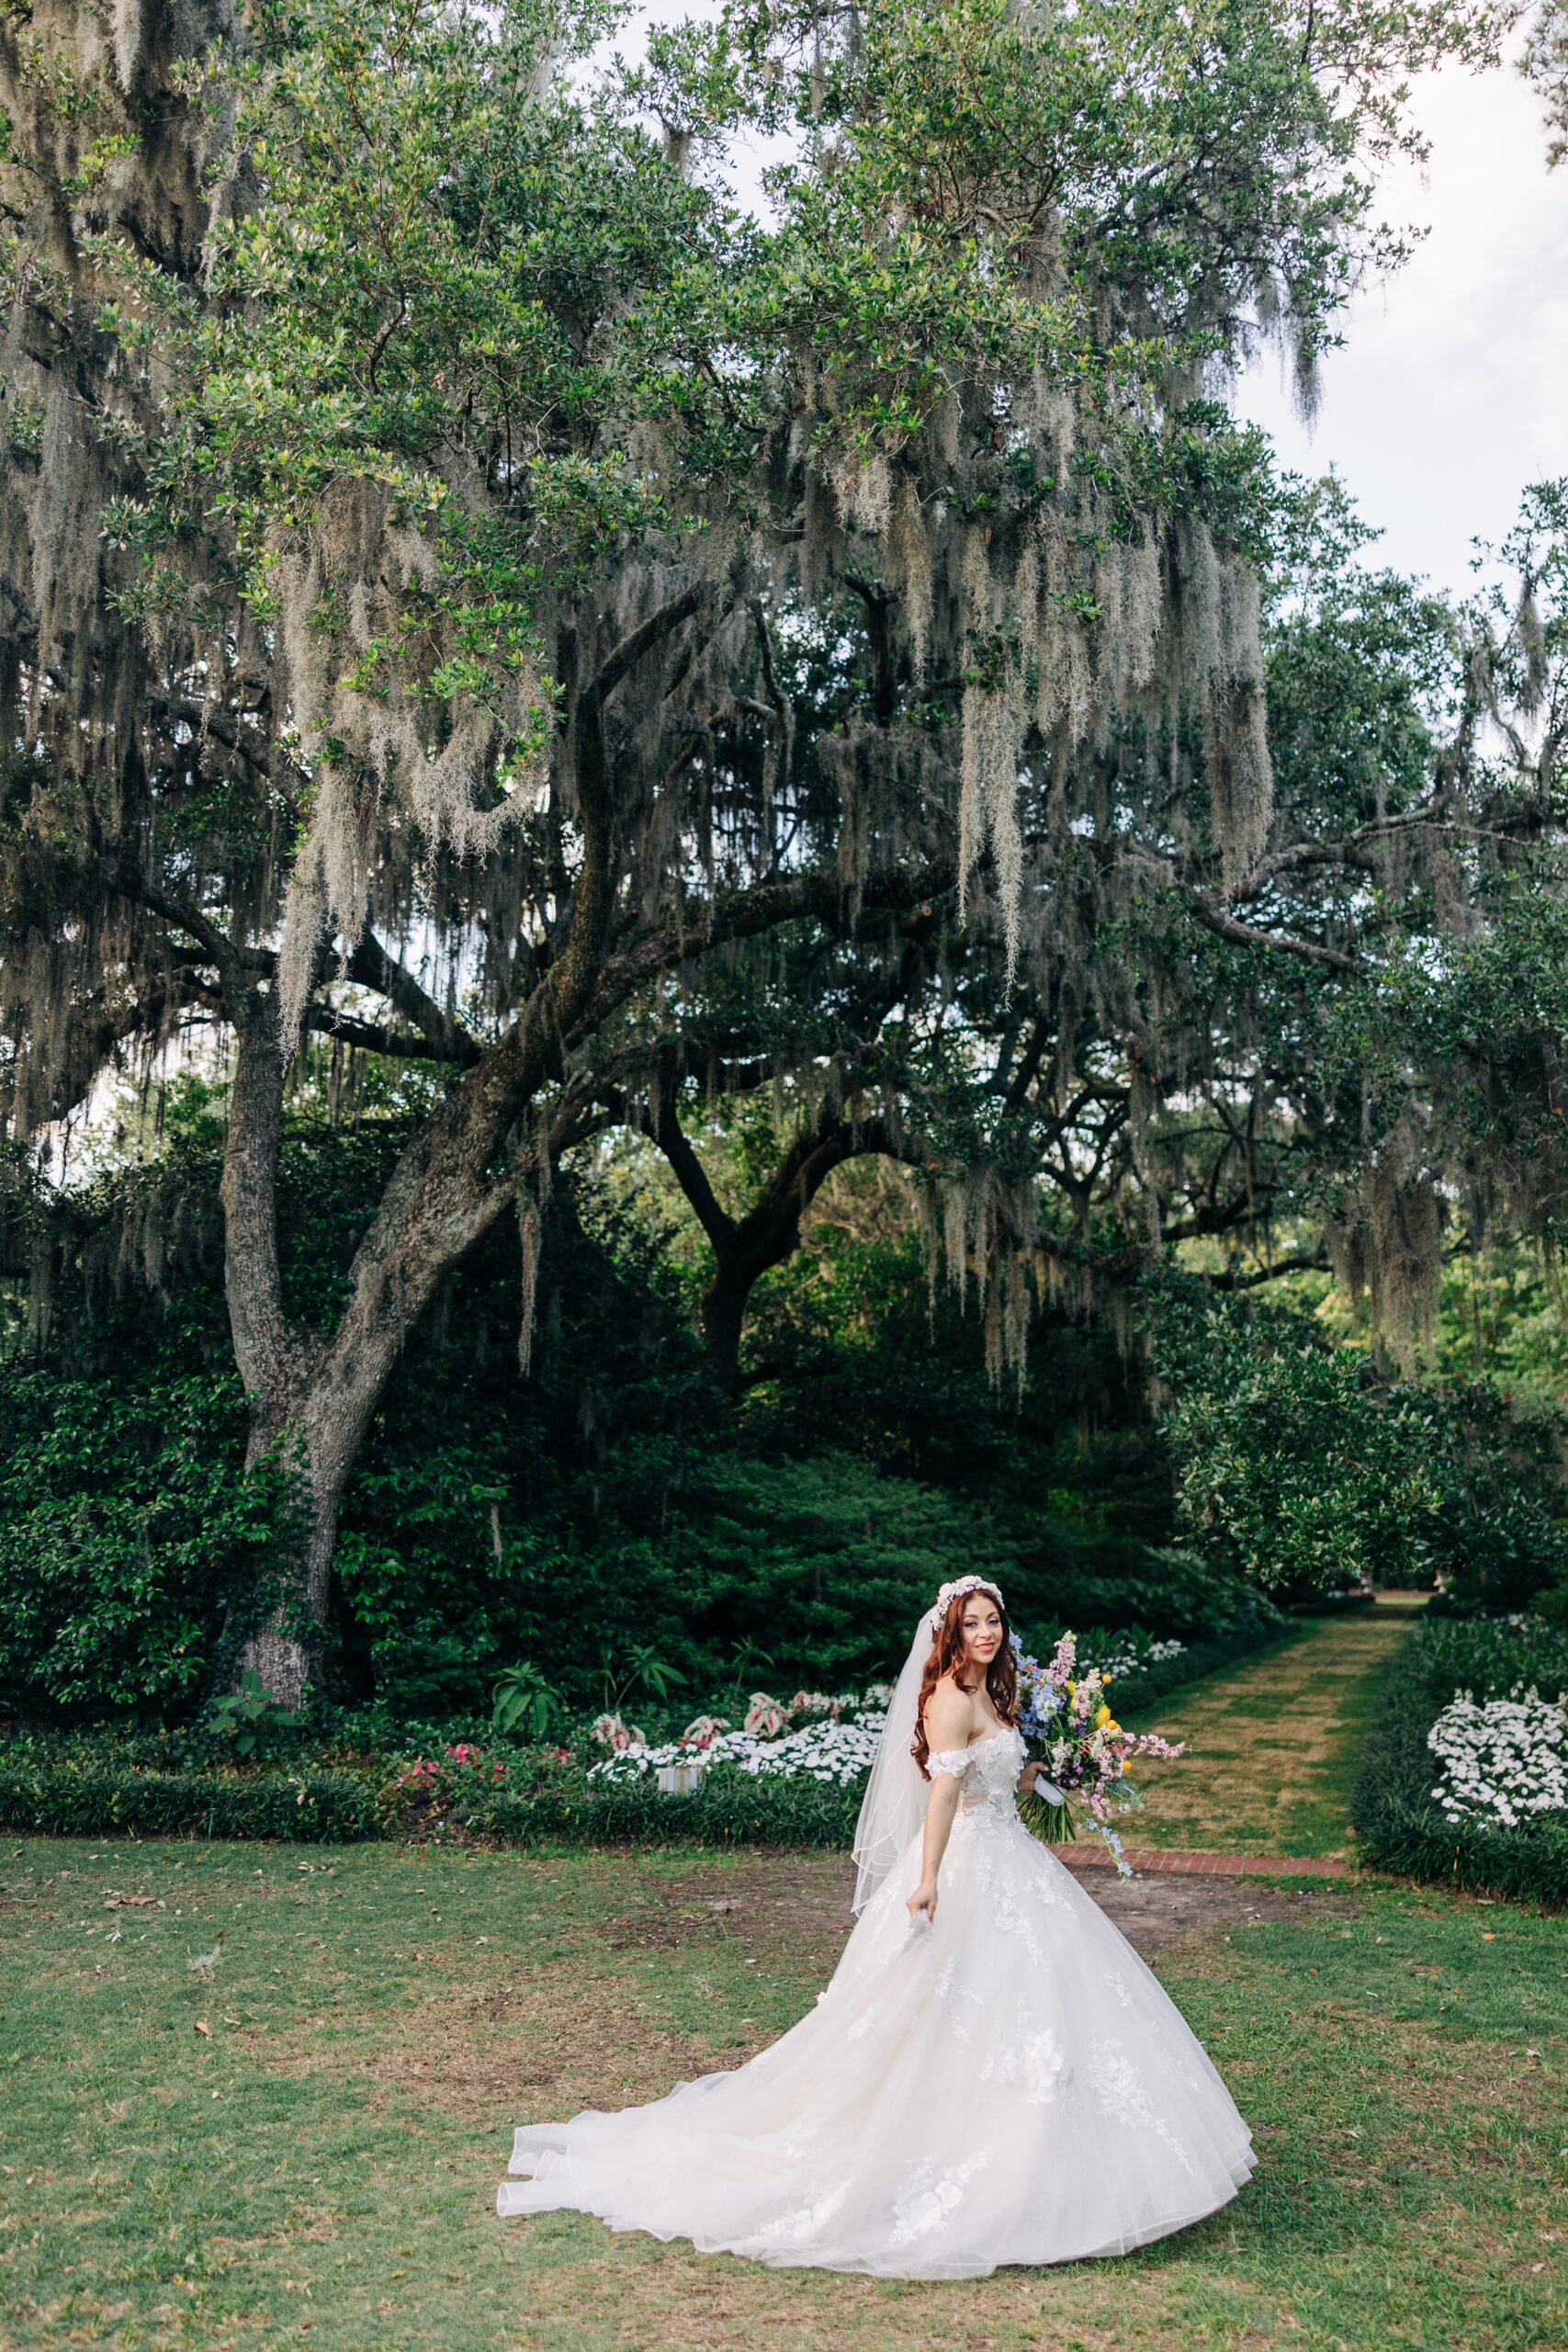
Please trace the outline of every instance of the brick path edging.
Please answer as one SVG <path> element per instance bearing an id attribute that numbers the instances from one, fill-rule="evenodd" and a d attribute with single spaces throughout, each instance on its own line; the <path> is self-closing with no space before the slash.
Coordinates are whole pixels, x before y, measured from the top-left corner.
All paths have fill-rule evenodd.
<path id="1" fill-rule="evenodd" d="M 1128 1849 L 1124 1857 L 1135 1873 L 1164 1872 L 1198 1875 L 1342 1878 L 1348 1875 L 1348 1864 L 1330 1858 L 1269 1857 L 1211 1852 Z M 1057 1859 L 1073 1867 L 1112 1867 L 1114 1858 L 1102 1841 L 1096 1838 L 1078 1843 L 1055 1844 L 1050 1849 Z"/>

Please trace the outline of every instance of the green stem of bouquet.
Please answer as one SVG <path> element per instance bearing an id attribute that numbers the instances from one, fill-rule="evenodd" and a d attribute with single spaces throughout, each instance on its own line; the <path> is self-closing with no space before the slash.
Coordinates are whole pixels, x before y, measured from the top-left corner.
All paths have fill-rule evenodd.
<path id="1" fill-rule="evenodd" d="M 1032 1834 L 1045 1844 L 1076 1842 L 1077 1831 L 1068 1804 L 1054 1805 L 1030 1789 L 1018 1797 L 1019 1816 Z"/>

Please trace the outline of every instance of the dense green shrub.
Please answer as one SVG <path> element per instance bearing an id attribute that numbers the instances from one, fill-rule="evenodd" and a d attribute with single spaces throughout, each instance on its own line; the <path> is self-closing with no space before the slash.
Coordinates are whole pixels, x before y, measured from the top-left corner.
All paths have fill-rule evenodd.
<path id="1" fill-rule="evenodd" d="M 1269 1632 L 1268 1606 L 1224 1567 L 1168 1548 L 1168 1481 L 1147 1432 L 1064 1433 L 1062 1417 L 1104 1373 L 1097 1346 L 1047 1328 L 1027 1394 L 992 1395 L 976 1331 L 944 1298 L 932 1322 L 908 1254 L 880 1247 L 846 1258 L 814 1305 L 771 1330 L 787 1375 L 760 1384 L 737 1423 L 716 1396 L 687 1323 L 663 1289 L 649 1237 L 565 1179 L 553 1193 L 543 1252 L 533 1371 L 518 1374 L 516 1234 L 506 1225 L 454 1282 L 417 1335 L 378 1414 L 344 1511 L 335 1586 L 331 1698 L 380 1720 L 482 1722 L 500 1669 L 535 1661 L 574 1712 L 597 1709 L 637 1647 L 650 1646 L 682 1675 L 693 1709 L 742 1673 L 774 1686 L 863 1684 L 890 1669 L 937 1583 L 972 1566 L 998 1576 L 1019 1621 L 1036 1636 L 1063 1623 L 1228 1640 Z M 0 1703 L 28 1723 L 191 1723 L 220 1682 L 291 1507 L 287 1478 L 243 1472 L 244 1408 L 231 1363 L 217 1247 L 218 1134 L 213 1106 L 196 1090 L 161 1160 L 119 1173 L 73 1202 L 55 1267 L 47 1347 L 0 1353 Z M 297 1124 L 283 1153 L 285 1273 L 290 1297 L 315 1316 L 330 1315 L 346 1254 L 400 1130 L 395 1117 L 350 1129 Z"/>
<path id="2" fill-rule="evenodd" d="M 1201 1313 L 1172 1298 L 1158 1311 L 1159 1349 L 1174 1400 L 1167 1426 L 1177 1465 L 1177 1519 L 1184 1542 L 1217 1566 L 1261 1584 L 1305 1592 L 1354 1583 L 1428 1587 L 1438 1580 L 1473 1607 L 1519 1609 L 1543 1589 L 1568 1582 L 1558 1420 L 1516 1414 L 1506 1396 L 1485 1384 L 1452 1388 L 1381 1380 L 1362 1350 L 1325 1345 L 1314 1326 L 1299 1316 L 1208 1306 Z"/>
<path id="3" fill-rule="evenodd" d="M 1568 1636 L 1538 1620 L 1424 1620 L 1397 1652 L 1388 1670 L 1374 1726 L 1362 1753 L 1352 1794 L 1351 1815 L 1367 1861 L 1383 1869 L 1479 1891 L 1555 1904 L 1568 1903 L 1568 1818 L 1545 1814 L 1512 1830 L 1477 1821 L 1451 1822 L 1432 1799 L 1438 1770 L 1427 1736 L 1440 1710 L 1462 1689 L 1480 1700 L 1536 1683 L 1545 1694 L 1568 1687 Z"/>
<path id="4" fill-rule="evenodd" d="M 52 1368 L 14 1363 L 4 1370 L 0 1470 L 0 1702 L 71 1716 L 181 1713 L 197 1702 L 207 1688 L 230 1613 L 240 1596 L 252 1600 L 269 1566 L 290 1504 L 288 1485 L 272 1471 L 243 1476 L 243 1394 L 231 1368 L 186 1369 L 161 1353 L 122 1380 L 63 1378 Z"/>
<path id="5" fill-rule="evenodd" d="M 0 1822 L 10 1829 L 55 1836 L 231 1838 L 337 1843 L 355 1842 L 379 1834 L 376 1782 L 368 1776 L 302 1762 L 296 1770 L 266 1769 L 243 1773 L 191 1765 L 151 1764 L 108 1741 L 72 1747 L 39 1741 L 17 1741 L 0 1747 Z"/>

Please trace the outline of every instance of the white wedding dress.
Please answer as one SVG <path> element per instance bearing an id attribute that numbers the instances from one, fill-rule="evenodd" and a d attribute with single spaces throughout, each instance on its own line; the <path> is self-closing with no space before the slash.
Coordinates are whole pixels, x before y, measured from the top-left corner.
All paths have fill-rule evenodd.
<path id="1" fill-rule="evenodd" d="M 502 2216 L 576 2208 L 611 2224 L 773 2264 L 933 2279 L 983 2276 L 999 2265 L 1038 2265 L 1120 2253 L 1190 2224 L 1229 2200 L 1253 2170 L 1250 2135 L 1213 2065 L 1153 1974 L 1094 1902 L 1019 1820 L 1013 1792 L 1025 1747 L 1009 1728 L 929 1762 L 963 1783 L 931 1926 L 913 1928 L 904 1905 L 920 1879 L 918 1835 L 864 1908 L 829 1985 L 796 2027 L 743 2067 L 684 2084 L 653 2105 L 517 2130 L 509 2180 L 497 2199 Z"/>

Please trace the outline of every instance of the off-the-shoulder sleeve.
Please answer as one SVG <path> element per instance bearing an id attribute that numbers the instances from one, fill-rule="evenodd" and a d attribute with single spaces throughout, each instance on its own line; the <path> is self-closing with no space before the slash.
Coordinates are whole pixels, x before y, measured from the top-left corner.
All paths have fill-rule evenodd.
<path id="1" fill-rule="evenodd" d="M 939 1774 L 946 1774 L 955 1779 L 962 1779 L 969 1768 L 969 1755 L 967 1749 L 962 1749 L 934 1752 L 928 1757 L 928 1771 L 933 1780 Z"/>

